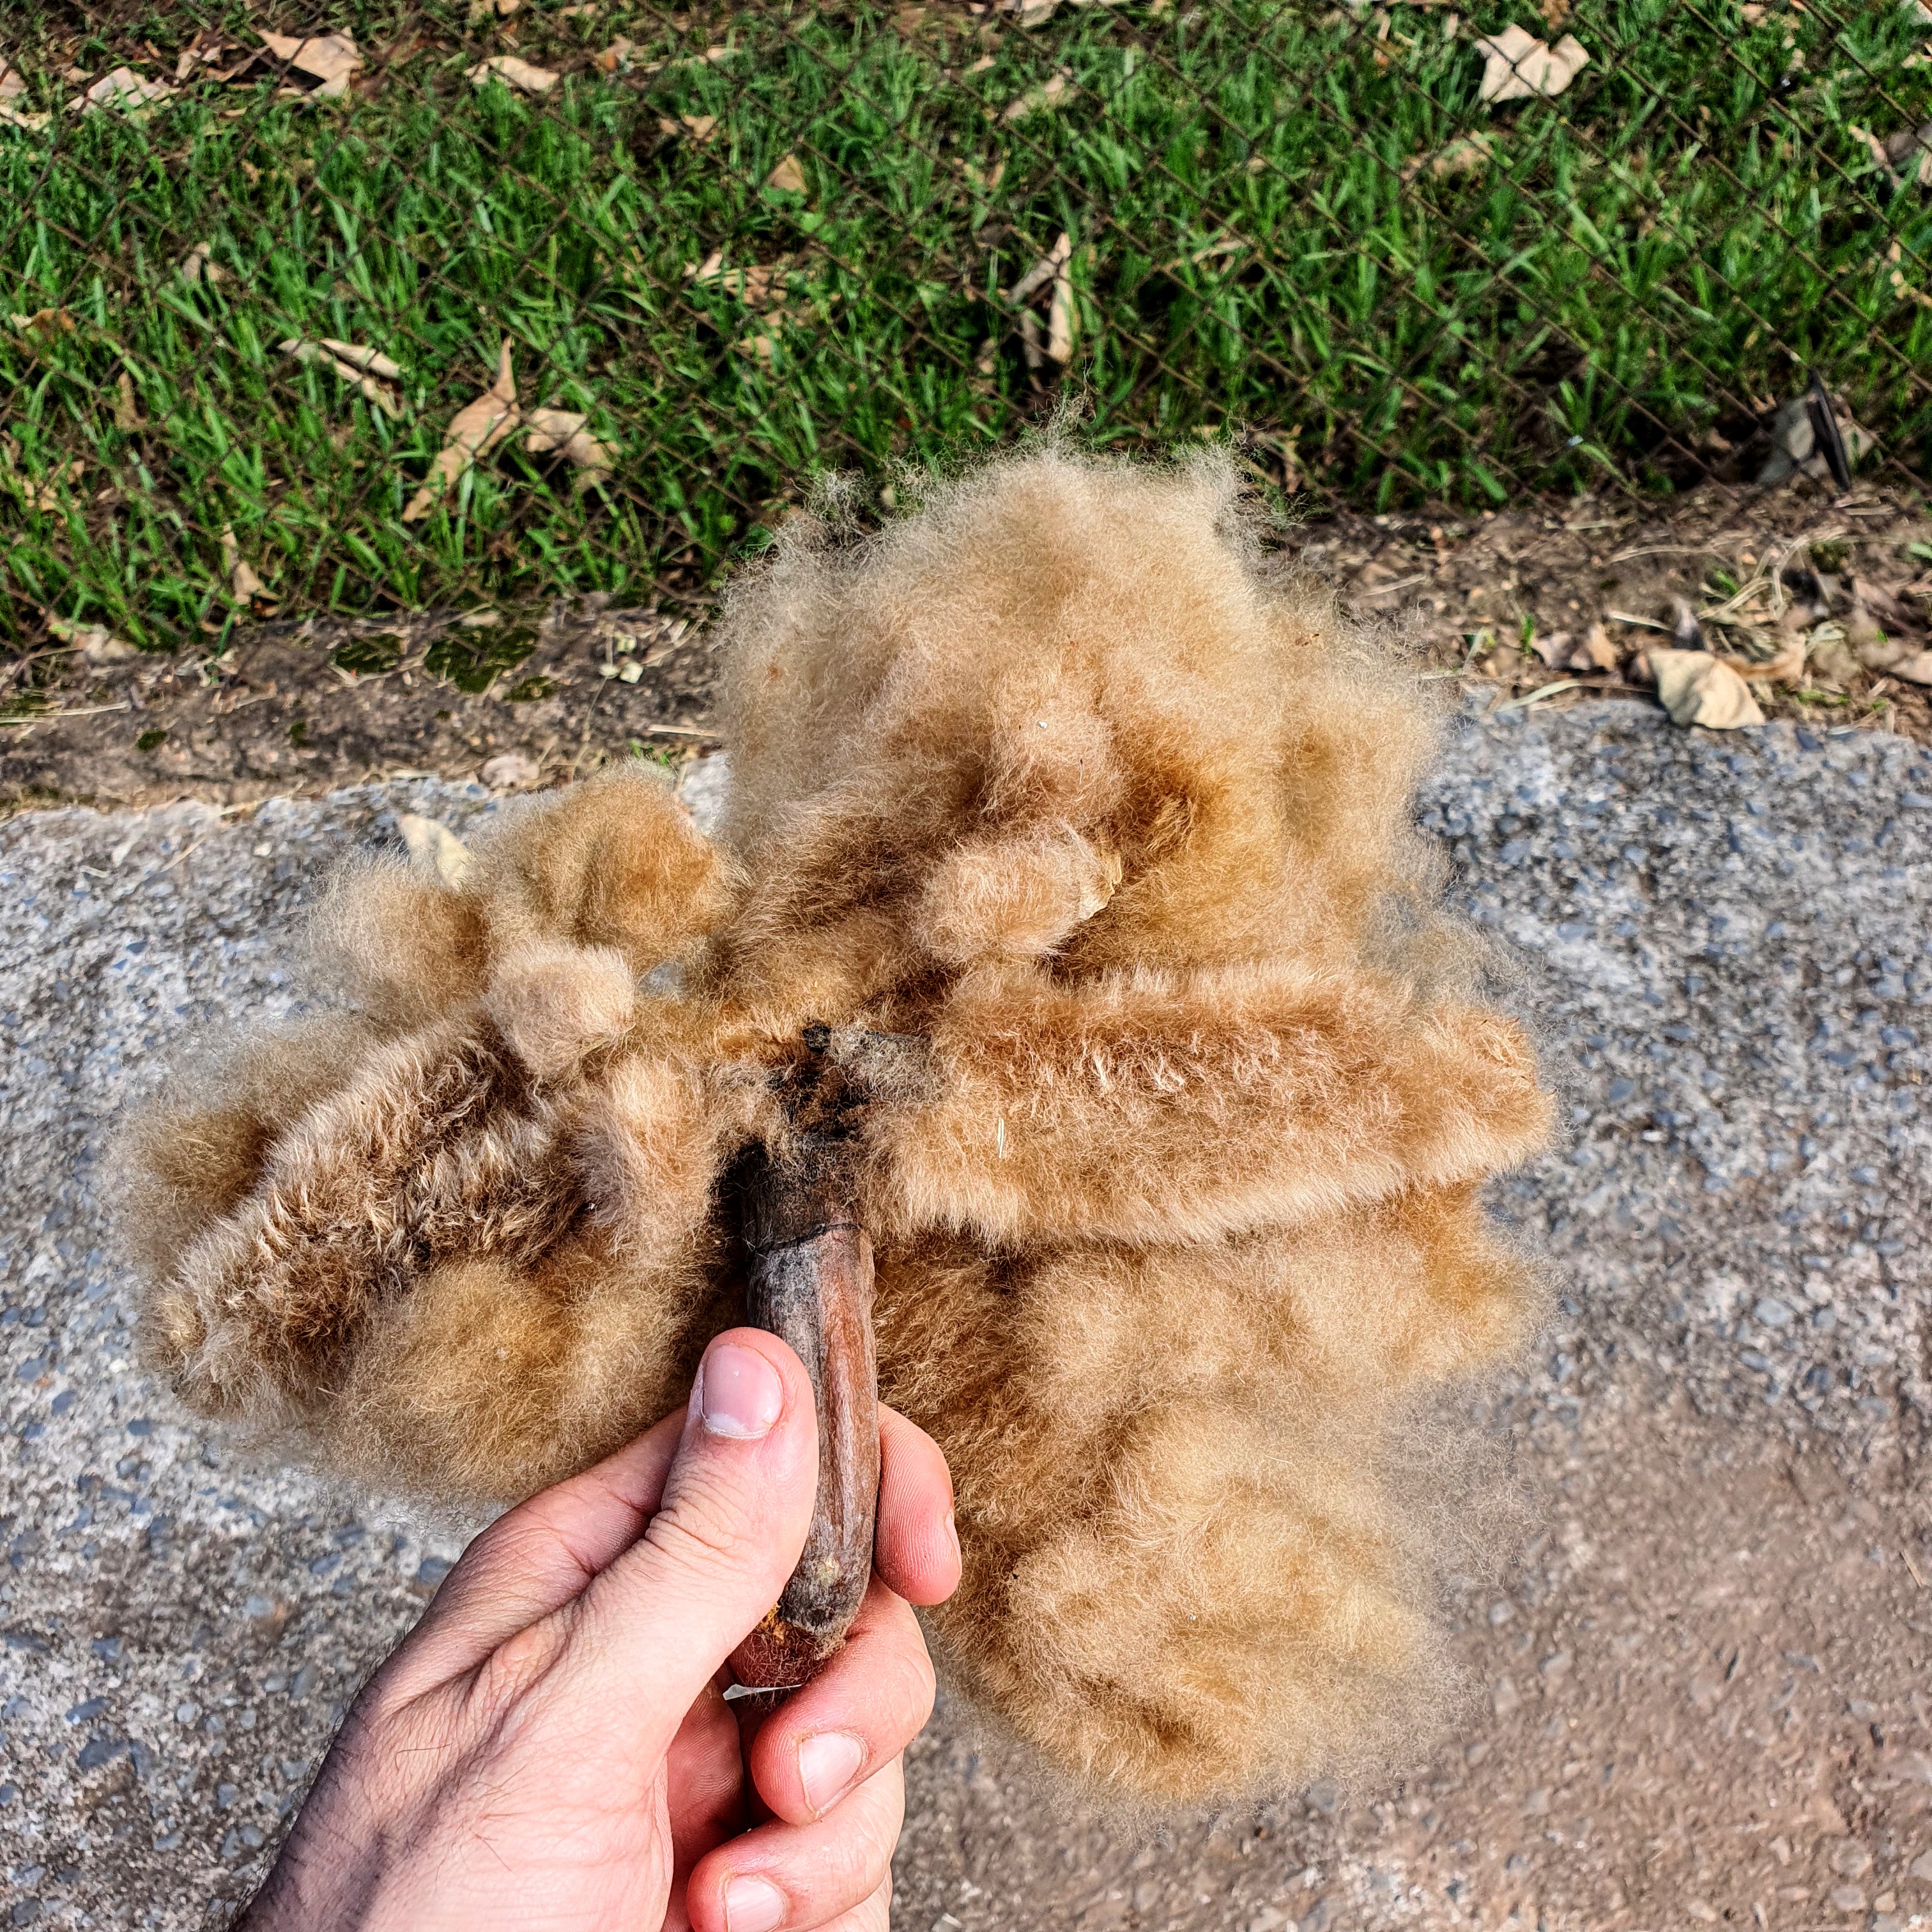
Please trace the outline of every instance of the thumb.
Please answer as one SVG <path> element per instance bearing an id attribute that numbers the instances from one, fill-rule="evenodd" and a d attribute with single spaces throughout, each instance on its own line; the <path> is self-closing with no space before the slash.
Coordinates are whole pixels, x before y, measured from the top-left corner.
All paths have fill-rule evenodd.
<path id="1" fill-rule="evenodd" d="M 592 1698 L 615 1697 L 635 1712 L 643 1692 L 646 1722 L 661 1729 L 666 1748 L 689 1708 L 728 1658 L 776 1603 L 802 1552 L 816 1499 L 818 1451 L 814 1391 L 803 1366 L 785 1342 L 761 1330 L 740 1328 L 716 1338 L 702 1359 L 659 1507 L 638 1541 L 598 1575 L 584 1596 L 579 1631 L 587 1654 L 584 1687 Z"/>

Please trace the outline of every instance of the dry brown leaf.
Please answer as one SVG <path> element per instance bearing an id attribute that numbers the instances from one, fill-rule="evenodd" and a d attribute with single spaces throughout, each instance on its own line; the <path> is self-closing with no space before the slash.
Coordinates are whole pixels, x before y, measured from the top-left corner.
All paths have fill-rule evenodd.
<path id="1" fill-rule="evenodd" d="M 49 633 L 61 642 L 79 648 L 88 662 L 98 664 L 129 661 L 139 655 L 135 646 L 113 635 L 104 625 L 86 626 L 50 615 L 45 620 Z"/>
<path id="2" fill-rule="evenodd" d="M 230 526 L 224 525 L 221 532 L 222 568 L 233 600 L 244 604 L 262 595 L 266 588 L 256 572 L 240 554 L 238 543 Z"/>
<path id="3" fill-rule="evenodd" d="M 404 371 L 393 360 L 374 349 L 332 338 L 322 338 L 319 345 L 331 358 L 358 374 L 369 374 L 393 382 L 400 382 Z"/>
<path id="4" fill-rule="evenodd" d="M 400 415 L 400 398 L 382 378 L 399 382 L 404 373 L 398 364 L 380 352 L 362 346 L 332 339 L 314 341 L 292 338 L 279 344 L 280 352 L 304 363 L 316 363 L 328 368 L 356 387 L 367 400 L 393 418 Z"/>
<path id="5" fill-rule="evenodd" d="M 1594 670 L 1615 672 L 1620 664 L 1619 653 L 1601 621 L 1593 622 L 1571 650 L 1568 668 L 1574 670 Z"/>
<path id="6" fill-rule="evenodd" d="M 4 62 L 0 62 L 0 124 L 12 125 L 27 131 L 38 131 L 45 128 L 52 118 L 48 113 L 22 109 L 15 104 L 26 97 L 28 90 L 26 79 Z"/>
<path id="7" fill-rule="evenodd" d="M 140 409 L 131 373 L 124 368 L 118 373 L 116 380 L 116 397 L 112 417 L 116 429 L 131 432 L 145 427 L 145 418 Z"/>
<path id="8" fill-rule="evenodd" d="M 524 418 L 529 429 L 524 447 L 532 454 L 561 453 L 580 473 L 578 481 L 579 488 L 589 488 L 608 476 L 614 466 L 614 454 L 610 446 L 597 440 L 588 430 L 585 414 L 539 407 L 527 412 Z"/>
<path id="9" fill-rule="evenodd" d="M 1432 154 L 1413 158 L 1402 170 L 1401 178 L 1406 183 L 1425 171 L 1433 178 L 1445 178 L 1478 170 L 1486 164 L 1494 153 L 1495 136 L 1486 132 L 1463 136 Z"/>
<path id="10" fill-rule="evenodd" d="M 140 113 L 176 94 L 176 89 L 168 82 L 143 76 L 122 65 L 96 82 L 66 104 L 70 114 L 109 108 L 126 113 Z"/>
<path id="11" fill-rule="evenodd" d="M 476 460 L 491 450 L 516 428 L 519 421 L 510 340 L 506 338 L 502 344 L 497 373 L 490 387 L 452 417 L 446 430 L 444 444 L 431 466 L 428 476 L 401 513 L 404 522 L 416 520 L 429 514 Z"/>
<path id="12" fill-rule="evenodd" d="M 76 332 L 77 324 L 70 311 L 64 307 L 49 307 L 26 314 L 13 314 L 9 319 L 14 328 L 24 334 L 46 336 Z"/>
<path id="13" fill-rule="evenodd" d="M 596 56 L 594 63 L 604 73 L 609 74 L 628 64 L 631 56 L 635 51 L 634 44 L 626 37 L 616 36 L 606 49 Z"/>
<path id="14" fill-rule="evenodd" d="M 278 34 L 264 29 L 258 31 L 263 44 L 278 61 L 321 83 L 312 92 L 323 98 L 338 98 L 346 93 L 351 78 L 362 68 L 362 56 L 352 35 L 346 32 L 306 38 Z"/>
<path id="15" fill-rule="evenodd" d="M 192 282 L 213 286 L 225 283 L 232 279 L 227 270 L 212 259 L 212 244 L 204 241 L 194 245 L 181 260 L 178 269 L 183 278 Z"/>
<path id="16" fill-rule="evenodd" d="M 755 265 L 737 270 L 724 268 L 722 249 L 715 250 L 698 268 L 686 271 L 686 278 L 696 285 L 714 284 L 754 310 L 765 308 L 782 290 L 786 271 L 781 264 Z"/>
<path id="17" fill-rule="evenodd" d="M 808 190 L 806 179 L 802 167 L 794 154 L 788 153 L 773 168 L 766 178 L 765 186 L 778 191 L 805 194 Z"/>
<path id="18" fill-rule="evenodd" d="M 1077 92 L 1064 73 L 1055 72 L 1041 86 L 1030 89 L 1008 103 L 1001 112 L 1001 118 L 1009 122 L 1016 122 L 1037 112 L 1054 110 Z"/>
<path id="19" fill-rule="evenodd" d="M 1925 649 L 1893 664 L 1888 669 L 1888 674 L 1918 686 L 1932 686 L 1932 649 Z"/>
<path id="20" fill-rule="evenodd" d="M 1040 290 L 1058 278 L 1070 260 L 1072 245 L 1070 232 L 1063 230 L 1052 248 L 1006 292 L 1008 302 L 1016 304 L 1025 302 Z"/>
<path id="21" fill-rule="evenodd" d="M 470 70 L 468 76 L 472 85 L 481 88 L 494 76 L 513 88 L 536 98 L 546 94 L 561 78 L 556 72 L 540 68 L 514 55 L 499 55 L 486 58 Z"/>
<path id="22" fill-rule="evenodd" d="M 1071 359 L 1077 327 L 1077 312 L 1073 299 L 1068 263 L 1064 260 L 1054 278 L 1048 314 L 1046 354 L 1064 369 Z"/>
<path id="23" fill-rule="evenodd" d="M 1764 717 L 1744 680 L 1732 666 L 1706 652 L 1653 647 L 1646 653 L 1660 701 L 1674 722 L 1682 727 L 1700 725 L 1720 730 L 1762 724 Z"/>
<path id="24" fill-rule="evenodd" d="M 1536 632 L 1531 639 L 1531 649 L 1545 665 L 1553 669 L 1567 668 L 1574 641 L 1573 634 L 1566 630 L 1546 633 Z"/>
<path id="25" fill-rule="evenodd" d="M 414 868 L 421 874 L 453 890 L 460 885 L 470 862 L 469 850 L 455 835 L 440 823 L 416 814 L 398 813 L 395 823 Z"/>
<path id="26" fill-rule="evenodd" d="M 57 466 L 40 482 L 22 476 L 13 478 L 14 485 L 28 508 L 46 514 L 58 514 L 65 507 L 58 492 L 62 487 L 77 485 L 86 471 L 85 459 L 74 458 Z M 19 451 L 8 438 L 9 454 L 17 462 Z"/>
<path id="27" fill-rule="evenodd" d="M 1479 100 L 1492 104 L 1532 97 L 1553 98 L 1563 93 L 1591 58 L 1574 36 L 1566 35 L 1552 47 L 1513 24 L 1498 35 L 1478 38 L 1473 44 L 1485 53 L 1485 70 L 1479 88 Z"/>
<path id="28" fill-rule="evenodd" d="M 695 145 L 704 146 L 712 139 L 717 126 L 717 116 L 710 115 L 684 115 L 676 118 L 660 118 L 658 123 L 659 131 L 668 137 L 675 138 L 682 134 L 691 139 Z"/>

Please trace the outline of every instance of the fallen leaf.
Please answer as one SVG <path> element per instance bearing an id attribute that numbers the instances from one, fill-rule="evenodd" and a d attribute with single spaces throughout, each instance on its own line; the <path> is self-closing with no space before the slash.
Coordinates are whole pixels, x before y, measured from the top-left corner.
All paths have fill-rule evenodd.
<path id="1" fill-rule="evenodd" d="M 1660 700 L 1674 722 L 1682 727 L 1700 725 L 1714 729 L 1733 729 L 1762 724 L 1763 716 L 1744 680 L 1729 664 L 1704 652 L 1652 648 L 1647 654 Z"/>
<path id="2" fill-rule="evenodd" d="M 109 108 L 126 113 L 140 112 L 173 95 L 176 90 L 170 82 L 142 76 L 123 65 L 99 80 L 66 104 L 70 114 Z"/>
<path id="3" fill-rule="evenodd" d="M 212 244 L 206 241 L 196 244 L 180 261 L 178 270 L 184 279 L 214 286 L 232 280 L 228 271 L 212 259 Z"/>
<path id="4" fill-rule="evenodd" d="M 595 57 L 595 64 L 606 74 L 612 74 L 628 64 L 630 57 L 635 51 L 634 44 L 625 36 L 614 38 L 610 46 Z"/>
<path id="5" fill-rule="evenodd" d="M 711 140 L 717 125 L 717 116 L 708 115 L 684 115 L 676 118 L 660 118 L 657 124 L 660 132 L 668 138 L 675 138 L 682 134 L 688 136 L 696 146 L 704 146 Z"/>
<path id="6" fill-rule="evenodd" d="M 281 35 L 262 29 L 259 34 L 268 51 L 285 65 L 320 82 L 313 92 L 322 98 L 338 98 L 346 93 L 351 78 L 362 68 L 362 56 L 352 35 L 346 32 L 306 38 Z"/>
<path id="7" fill-rule="evenodd" d="M 1932 686 L 1932 648 L 1922 650 L 1889 666 L 1888 674 L 1920 686 Z"/>
<path id="8" fill-rule="evenodd" d="M 184 49 L 178 56 L 173 76 L 177 85 L 190 80 L 198 67 L 219 64 L 224 55 L 223 44 L 218 36 L 210 41 L 198 37 L 196 42 Z"/>
<path id="9" fill-rule="evenodd" d="M 1536 632 L 1531 639 L 1531 649 L 1545 665 L 1554 669 L 1567 668 L 1574 641 L 1573 634 L 1566 630 L 1546 633 Z"/>
<path id="10" fill-rule="evenodd" d="M 77 325 L 70 311 L 64 307 L 52 307 L 42 308 L 29 314 L 13 314 L 9 319 L 13 326 L 21 333 L 42 335 L 76 333 Z"/>
<path id="11" fill-rule="evenodd" d="M 14 104 L 27 95 L 27 84 L 23 76 L 3 62 L 0 62 L 0 124 L 10 124 L 27 131 L 39 131 L 48 124 L 52 117 L 48 113 L 20 108 Z"/>
<path id="12" fill-rule="evenodd" d="M 1000 0 L 999 10 L 1016 15 L 1021 27 L 1030 28 L 1043 24 L 1052 18 L 1058 8 L 1060 0 Z"/>
<path id="13" fill-rule="evenodd" d="M 1043 85 L 1030 89 L 1007 104 L 1000 113 L 1002 119 L 1015 122 L 1037 112 L 1055 109 L 1078 90 L 1072 87 L 1066 74 L 1056 72 Z"/>
<path id="14" fill-rule="evenodd" d="M 1553 48 L 1514 24 L 1496 36 L 1478 38 L 1473 44 L 1485 52 L 1486 68 L 1479 88 L 1479 100 L 1493 104 L 1531 97 L 1553 98 L 1565 92 L 1576 74 L 1589 62 L 1589 54 L 1573 35 L 1565 35 Z"/>
<path id="15" fill-rule="evenodd" d="M 360 345 L 330 339 L 314 341 L 292 338 L 279 344 L 279 351 L 302 362 L 326 365 L 356 387 L 367 400 L 393 419 L 401 413 L 399 398 L 382 379 L 399 382 L 403 373 L 398 364 L 380 352 Z"/>
<path id="16" fill-rule="evenodd" d="M 331 358 L 356 373 L 375 376 L 392 382 L 400 382 L 404 374 L 400 367 L 389 358 L 374 349 L 335 339 L 322 338 L 319 345 Z"/>
<path id="17" fill-rule="evenodd" d="M 264 593 L 266 586 L 250 565 L 241 556 L 238 543 L 230 526 L 224 525 L 221 532 L 222 568 L 232 598 L 238 603 L 247 603 Z"/>
<path id="18" fill-rule="evenodd" d="M 1543 0 L 1538 10 L 1547 28 L 1552 31 L 1560 28 L 1568 18 L 1570 10 L 1570 0 Z"/>
<path id="19" fill-rule="evenodd" d="M 132 432 L 145 427 L 145 418 L 141 412 L 131 374 L 124 368 L 116 378 L 116 398 L 113 413 L 114 426 L 122 430 Z"/>
<path id="20" fill-rule="evenodd" d="M 1620 658 L 1616 646 L 1602 622 L 1593 622 L 1572 649 L 1567 668 L 1578 670 L 1588 669 L 1614 672 L 1619 668 Z"/>
<path id="21" fill-rule="evenodd" d="M 76 486 L 87 468 L 84 458 L 74 458 L 57 465 L 40 482 L 20 476 L 12 478 L 14 487 L 28 508 L 46 514 L 58 514 L 65 506 L 58 493 L 62 485 Z M 10 448 L 10 454 L 17 460 L 17 448 Z"/>
<path id="22" fill-rule="evenodd" d="M 1077 328 L 1077 314 L 1072 297 L 1070 272 L 1064 262 L 1054 278 L 1048 316 L 1046 354 L 1064 369 L 1070 361 Z"/>
<path id="23" fill-rule="evenodd" d="M 542 97 L 556 85 L 560 76 L 556 72 L 539 68 L 514 55 L 500 55 L 488 58 L 470 71 L 468 77 L 475 87 L 484 87 L 494 76 L 512 88 L 534 97 Z"/>
<path id="24" fill-rule="evenodd" d="M 501 345 L 497 374 L 489 388 L 452 417 L 446 430 L 444 444 L 431 466 L 428 477 L 402 512 L 402 521 L 414 521 L 428 514 L 477 459 L 492 449 L 516 428 L 519 421 L 510 341 L 506 337 Z"/>
<path id="25" fill-rule="evenodd" d="M 539 407 L 526 412 L 524 420 L 528 427 L 524 447 L 532 454 L 561 453 L 580 472 L 578 487 L 587 489 L 608 476 L 614 466 L 614 451 L 588 432 L 585 414 Z"/>
<path id="26" fill-rule="evenodd" d="M 1482 169 L 1493 156 L 1496 137 L 1485 132 L 1463 136 L 1431 154 L 1415 157 L 1402 169 L 1401 178 L 1406 183 L 1426 171 L 1432 178 L 1445 178 Z"/>
<path id="27" fill-rule="evenodd" d="M 128 661 L 140 655 L 134 645 L 113 635 L 104 625 L 86 626 L 50 615 L 46 620 L 49 633 L 59 641 L 79 648 L 88 663 L 106 664 Z"/>
<path id="28" fill-rule="evenodd" d="M 471 862 L 468 849 L 454 834 L 439 822 L 416 814 L 399 813 L 395 823 L 414 868 L 419 874 L 453 890 L 460 884 Z"/>
<path id="29" fill-rule="evenodd" d="M 537 762 L 523 752 L 514 751 L 495 755 L 481 765 L 478 775 L 484 784 L 493 790 L 501 791 L 526 789 L 538 783 L 541 774 Z"/>
<path id="30" fill-rule="evenodd" d="M 722 249 L 714 250 L 698 268 L 686 271 L 686 278 L 696 285 L 715 284 L 753 310 L 764 308 L 782 288 L 786 271 L 782 264 L 755 264 L 744 268 L 732 269 L 724 267 Z"/>
<path id="31" fill-rule="evenodd" d="M 1063 231 L 1050 250 L 1042 256 L 1005 292 L 1007 302 L 1016 305 L 1025 302 L 1040 290 L 1058 279 L 1070 260 L 1072 245 L 1070 232 Z"/>
<path id="32" fill-rule="evenodd" d="M 766 178 L 765 186 L 778 191 L 805 194 L 808 190 L 807 182 L 801 165 L 794 154 L 788 153 L 773 168 Z"/>

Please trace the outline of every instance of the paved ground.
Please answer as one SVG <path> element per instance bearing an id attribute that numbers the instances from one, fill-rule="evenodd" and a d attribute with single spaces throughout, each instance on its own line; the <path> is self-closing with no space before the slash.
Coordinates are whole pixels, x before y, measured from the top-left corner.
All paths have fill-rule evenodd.
<path id="1" fill-rule="evenodd" d="M 1893 1928 L 1932 1922 L 1932 1323 L 1928 1187 L 1932 1112 L 1932 756 L 1892 738 L 1684 736 L 1646 710 L 1608 707 L 1466 728 L 1430 790 L 1430 822 L 1454 843 L 1469 904 L 1523 959 L 1514 998 L 1542 1024 L 1572 1119 L 1572 1142 L 1500 1197 L 1552 1258 L 1564 1299 L 1535 1360 L 1490 1406 L 1528 1507 L 1496 1573 L 1449 1580 L 1468 1695 L 1407 1760 L 1251 1814 L 1108 1821 L 1041 1799 L 1013 1752 L 948 1706 L 916 1749 L 898 1916 L 916 1932 L 1059 1927 L 1319 1932 L 1387 1926 Z M 418 1610 L 460 1535 L 232 1458 L 143 1381 L 130 1357 L 130 1298 L 103 1231 L 103 1137 L 170 1041 L 290 1000 L 283 934 L 322 868 L 408 808 L 458 818 L 488 806 L 480 792 L 405 784 L 296 805 L 21 815 L 0 828 L 0 1373 L 7 1424 L 0 1444 L 0 1908 L 16 1924 L 195 1926 L 245 1894 L 356 1682 Z"/>

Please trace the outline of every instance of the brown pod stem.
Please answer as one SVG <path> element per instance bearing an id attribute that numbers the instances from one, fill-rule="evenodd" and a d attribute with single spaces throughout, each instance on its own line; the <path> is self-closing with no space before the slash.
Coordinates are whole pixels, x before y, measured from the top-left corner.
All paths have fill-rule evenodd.
<path id="1" fill-rule="evenodd" d="M 820 1456 L 815 1509 L 802 1554 L 778 1604 L 734 1656 L 737 1681 L 748 1688 L 784 1688 L 802 1684 L 842 1646 L 872 1574 L 879 1468 L 872 1246 L 851 1205 L 848 1165 L 836 1142 L 806 1133 L 784 1165 L 762 1160 L 746 1178 L 742 1227 L 748 1252 L 747 1321 L 786 1340 L 806 1367 L 815 1394 Z"/>

